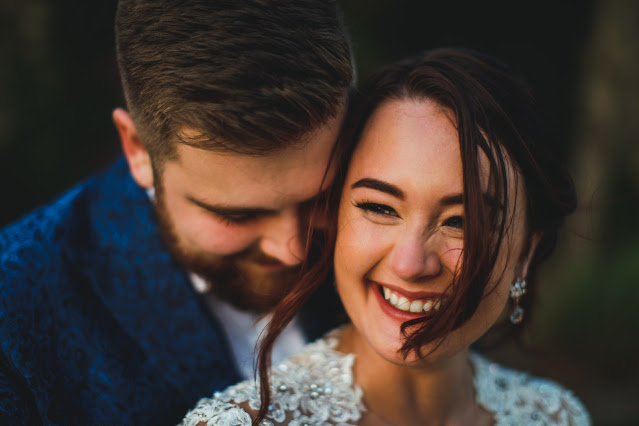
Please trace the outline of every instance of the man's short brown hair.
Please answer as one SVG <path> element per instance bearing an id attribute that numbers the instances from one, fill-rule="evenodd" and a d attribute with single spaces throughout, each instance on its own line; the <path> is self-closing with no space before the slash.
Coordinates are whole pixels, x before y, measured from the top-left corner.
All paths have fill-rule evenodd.
<path id="1" fill-rule="evenodd" d="M 350 46 L 339 11 L 333 0 L 119 0 L 115 26 L 118 61 L 127 105 L 140 136 L 153 159 L 160 162 L 173 155 L 175 143 L 184 143 L 211 150 L 226 151 L 249 155 L 265 155 L 304 141 L 307 134 L 320 127 L 337 114 L 354 80 Z"/>

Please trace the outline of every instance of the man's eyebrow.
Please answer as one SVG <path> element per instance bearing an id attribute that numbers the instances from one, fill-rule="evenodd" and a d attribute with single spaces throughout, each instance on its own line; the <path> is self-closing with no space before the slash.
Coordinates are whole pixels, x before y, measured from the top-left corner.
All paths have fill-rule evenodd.
<path id="1" fill-rule="evenodd" d="M 377 179 L 371 178 L 363 178 L 352 184 L 351 187 L 353 189 L 361 187 L 373 189 L 378 191 L 383 192 L 400 199 L 401 200 L 405 200 L 405 195 L 403 191 L 398 187 L 392 184 Z"/>
<path id="2" fill-rule="evenodd" d="M 263 216 L 275 214 L 275 210 L 257 207 L 236 207 L 213 205 L 206 203 L 187 195 L 186 199 L 196 205 L 208 211 L 221 216 L 231 216 L 248 215 Z"/>

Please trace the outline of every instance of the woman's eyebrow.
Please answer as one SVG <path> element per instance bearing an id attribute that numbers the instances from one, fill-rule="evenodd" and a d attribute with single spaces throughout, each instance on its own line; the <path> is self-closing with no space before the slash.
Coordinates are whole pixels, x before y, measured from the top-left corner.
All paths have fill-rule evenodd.
<path id="1" fill-rule="evenodd" d="M 359 187 L 368 188 L 380 191 L 388 194 L 397 198 L 401 200 L 405 200 L 405 195 L 403 191 L 398 187 L 392 184 L 377 179 L 371 178 L 364 178 L 357 181 L 351 185 L 351 188 L 354 189 Z"/>
<path id="2" fill-rule="evenodd" d="M 442 198 L 439 203 L 440 205 L 447 206 L 462 204 L 464 203 L 463 195 L 461 194 L 454 194 L 456 195 L 452 195 Z"/>
<path id="3" fill-rule="evenodd" d="M 360 187 L 377 190 L 393 196 L 401 200 L 405 200 L 405 193 L 398 187 L 390 183 L 374 178 L 362 178 L 351 185 L 352 190 L 353 189 Z M 454 195 L 447 196 L 441 199 L 439 203 L 444 206 L 458 205 L 464 203 L 464 199 L 463 194 L 452 194 Z M 483 194 L 484 203 L 490 207 L 502 207 L 500 203 L 493 197 L 487 194 Z"/>

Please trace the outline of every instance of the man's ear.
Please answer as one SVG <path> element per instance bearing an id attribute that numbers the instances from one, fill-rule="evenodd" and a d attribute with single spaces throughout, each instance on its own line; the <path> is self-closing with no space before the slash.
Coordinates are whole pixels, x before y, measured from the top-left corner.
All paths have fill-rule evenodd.
<path id="1" fill-rule="evenodd" d="M 520 261 L 520 270 L 518 276 L 524 279 L 528 276 L 528 269 L 531 261 L 541 240 L 543 235 L 543 231 L 536 231 L 530 236 L 527 249 L 522 253 L 522 257 Z"/>
<path id="2" fill-rule="evenodd" d="M 118 108 L 113 111 L 112 117 L 119 134 L 123 151 L 128 163 L 131 174 L 139 186 L 147 189 L 153 187 L 153 170 L 149 154 L 140 138 L 133 122 L 128 112 L 120 108 Z"/>

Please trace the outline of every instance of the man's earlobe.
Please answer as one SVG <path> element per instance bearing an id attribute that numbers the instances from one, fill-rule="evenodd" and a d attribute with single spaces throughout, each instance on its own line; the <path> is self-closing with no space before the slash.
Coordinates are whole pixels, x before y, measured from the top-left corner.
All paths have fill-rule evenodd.
<path id="1" fill-rule="evenodd" d="M 149 154 L 140 138 L 133 122 L 128 112 L 120 108 L 118 108 L 113 111 L 112 117 L 119 134 L 123 151 L 128 163 L 131 174 L 138 185 L 144 188 L 151 188 L 153 185 L 153 170 Z"/>

